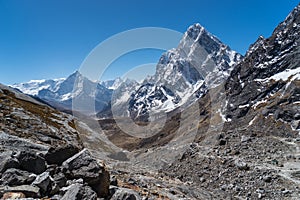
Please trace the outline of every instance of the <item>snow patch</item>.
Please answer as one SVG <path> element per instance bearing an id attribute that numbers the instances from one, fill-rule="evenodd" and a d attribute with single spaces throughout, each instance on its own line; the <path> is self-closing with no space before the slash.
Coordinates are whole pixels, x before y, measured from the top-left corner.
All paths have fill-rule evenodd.
<path id="1" fill-rule="evenodd" d="M 218 112 L 220 116 L 221 117 L 223 122 L 230 122 L 233 120 L 230 118 L 226 118 L 226 116 L 222 113 L 221 109 L 218 109 Z"/>
<path id="2" fill-rule="evenodd" d="M 263 103 L 266 103 L 267 102 L 266 98 L 265 100 L 258 101 L 253 105 L 252 106 L 255 110 L 257 107 L 258 106 Z"/>
<path id="3" fill-rule="evenodd" d="M 299 67 L 295 69 L 288 69 L 282 72 L 280 72 L 268 78 L 262 79 L 255 79 L 255 81 L 260 82 L 266 82 L 271 80 L 280 81 L 278 80 L 287 81 L 290 77 L 293 80 L 299 80 L 300 78 L 300 67 Z"/>
<path id="4" fill-rule="evenodd" d="M 238 108 L 241 108 L 239 109 L 244 108 L 251 106 L 248 104 L 244 104 L 246 105 L 239 105 Z"/>
<path id="5" fill-rule="evenodd" d="M 64 94 L 61 98 L 62 101 L 66 101 L 72 98 L 72 93 L 66 93 L 68 94 Z"/>

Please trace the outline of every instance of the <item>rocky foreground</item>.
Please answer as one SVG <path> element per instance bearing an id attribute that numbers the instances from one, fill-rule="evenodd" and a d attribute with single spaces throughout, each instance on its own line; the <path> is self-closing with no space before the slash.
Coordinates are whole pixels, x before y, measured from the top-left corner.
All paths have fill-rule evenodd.
<path id="1" fill-rule="evenodd" d="M 8 87 L 0 85 L 0 129 L 0 193 L 1 199 L 47 199 L 78 200 L 109 199 L 140 199 L 140 196 L 132 190 L 120 187 L 118 187 L 115 179 L 111 183 L 109 171 L 103 162 L 95 159 L 88 150 L 84 148 L 77 132 L 74 128 L 74 121 L 71 116 L 60 112 L 30 97 Z"/>

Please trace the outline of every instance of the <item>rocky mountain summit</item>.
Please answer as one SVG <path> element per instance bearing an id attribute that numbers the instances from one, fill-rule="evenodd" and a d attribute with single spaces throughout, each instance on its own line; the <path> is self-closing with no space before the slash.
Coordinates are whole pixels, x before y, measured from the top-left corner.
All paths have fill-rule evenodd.
<path id="1" fill-rule="evenodd" d="M 241 60 L 242 56 L 223 43 L 215 36 L 210 33 L 203 27 L 199 24 L 194 24 L 188 28 L 177 48 L 168 51 L 162 55 L 157 65 L 155 75 L 148 78 L 140 85 L 137 91 L 132 93 L 128 102 L 128 108 L 131 118 L 149 118 L 150 113 L 169 112 L 181 106 L 183 108 L 195 101 L 206 93 L 207 89 L 215 87 L 224 81 L 229 75 L 235 64 Z"/>

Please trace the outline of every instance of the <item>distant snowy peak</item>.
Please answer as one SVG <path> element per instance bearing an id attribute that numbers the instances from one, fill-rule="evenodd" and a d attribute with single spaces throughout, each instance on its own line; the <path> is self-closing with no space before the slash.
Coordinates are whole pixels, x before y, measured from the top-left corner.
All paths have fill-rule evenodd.
<path id="1" fill-rule="evenodd" d="M 99 83 L 99 82 L 92 81 L 82 75 L 80 72 L 76 71 L 68 77 L 63 79 L 47 80 L 40 80 L 30 81 L 27 83 L 15 84 L 11 86 L 20 90 L 24 93 L 39 97 L 41 99 L 56 107 L 64 109 L 72 110 L 72 102 L 74 98 L 81 99 L 81 102 L 85 100 L 89 103 L 92 98 L 95 103 L 96 111 L 97 112 L 101 110 L 108 105 L 111 99 L 112 91 Z M 82 108 L 86 114 L 92 114 L 89 112 L 95 112 L 95 111 L 87 110 L 87 108 Z"/>
<path id="2" fill-rule="evenodd" d="M 176 76 L 174 73 L 179 73 L 177 76 L 182 77 L 189 83 L 193 85 L 197 85 L 199 81 L 203 81 L 210 87 L 214 87 L 226 79 L 229 75 L 233 68 L 242 58 L 240 54 L 230 49 L 230 47 L 222 43 L 218 38 L 207 31 L 204 27 L 197 23 L 189 27 L 180 42 L 177 48 L 170 51 L 163 56 L 158 66 L 158 73 L 164 74 L 162 71 L 171 71 L 172 77 Z M 173 81 L 177 83 L 177 80 Z"/>
<path id="3" fill-rule="evenodd" d="M 113 89 L 113 86 L 115 82 L 115 80 L 107 80 L 105 81 L 100 81 L 100 84 L 105 87 L 109 89 Z"/>
<path id="4" fill-rule="evenodd" d="M 107 88 L 108 89 L 114 90 L 118 89 L 118 88 L 122 86 L 120 85 L 126 84 L 124 85 L 136 84 L 137 82 L 137 81 L 132 79 L 126 78 L 124 79 L 119 77 L 113 80 L 100 81 L 99 83 L 103 86 Z"/>
<path id="5" fill-rule="evenodd" d="M 11 87 L 18 89 L 24 93 L 27 94 L 35 96 L 38 95 L 38 92 L 44 89 L 48 89 L 53 91 L 57 90 L 58 86 L 66 79 L 64 78 L 59 78 L 61 79 L 45 80 L 32 80 L 26 83 L 20 83 L 11 85 Z"/>

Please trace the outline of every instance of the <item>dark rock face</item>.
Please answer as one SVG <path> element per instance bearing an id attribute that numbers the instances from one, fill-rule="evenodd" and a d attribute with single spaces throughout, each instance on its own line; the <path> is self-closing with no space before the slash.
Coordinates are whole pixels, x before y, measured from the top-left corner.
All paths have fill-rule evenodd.
<path id="1" fill-rule="evenodd" d="M 40 174 L 46 170 L 46 163 L 44 158 L 32 152 L 27 152 L 23 151 L 18 154 L 17 156 L 17 160 L 18 158 L 20 164 L 20 168 L 29 172 L 35 173 L 36 174 Z"/>
<path id="2" fill-rule="evenodd" d="M 86 149 L 82 150 L 82 151 L 65 161 L 62 165 L 67 171 L 67 176 L 72 179 L 76 179 L 81 178 L 87 183 L 97 192 L 98 196 L 103 197 L 107 196 L 109 193 L 109 185 L 110 181 L 109 174 L 106 170 L 104 166 L 99 165 L 96 160 L 94 160 L 89 152 Z"/>
<path id="3" fill-rule="evenodd" d="M 272 36 L 267 39 L 260 37 L 257 42 L 250 47 L 244 60 L 235 67 L 225 85 L 227 91 L 229 96 L 228 109 L 228 115 L 238 118 L 243 118 L 254 105 L 263 101 L 268 105 L 263 105 L 268 111 L 268 115 L 273 114 L 276 120 L 282 119 L 287 122 L 295 121 L 294 116 L 298 114 L 300 109 L 295 108 L 294 102 L 299 101 L 299 87 L 299 79 L 297 79 L 297 69 L 299 66 L 300 49 L 299 48 L 300 34 L 299 36 L 300 28 L 299 24 L 300 18 L 298 5 L 290 14 L 274 31 Z M 295 71 L 294 74 L 290 72 Z M 248 105 L 247 107 L 242 105 Z"/>

